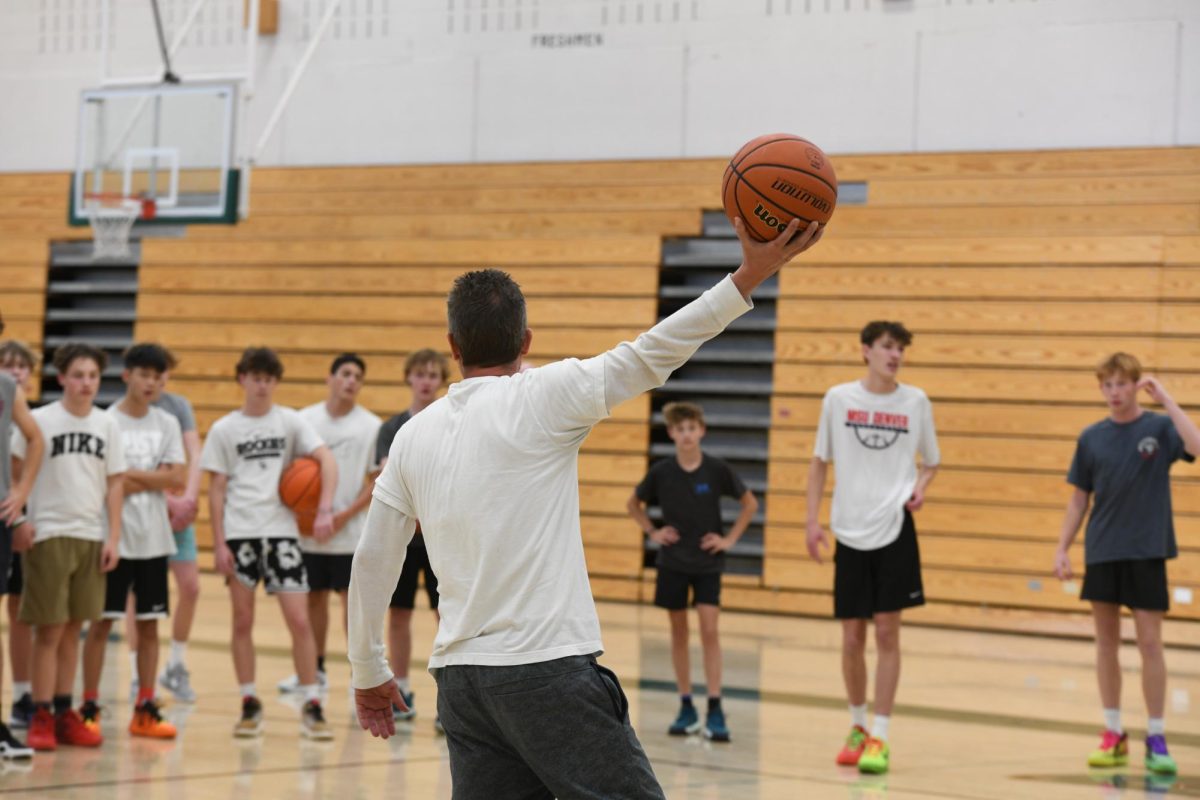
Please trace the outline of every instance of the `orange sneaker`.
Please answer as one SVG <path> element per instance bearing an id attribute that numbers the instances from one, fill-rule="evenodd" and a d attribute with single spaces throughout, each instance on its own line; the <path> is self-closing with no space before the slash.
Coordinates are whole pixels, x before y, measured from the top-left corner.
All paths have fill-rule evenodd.
<path id="1" fill-rule="evenodd" d="M 70 709 L 57 715 L 55 719 L 55 734 L 59 743 L 83 747 L 99 747 L 103 741 L 103 737 L 98 727 L 87 724 L 77 711 Z"/>
<path id="2" fill-rule="evenodd" d="M 37 751 L 52 751 L 57 749 L 57 740 L 55 732 L 55 719 L 49 710 L 42 708 L 37 708 L 31 718 L 27 738 L 27 745 Z"/>
<path id="3" fill-rule="evenodd" d="M 177 731 L 174 725 L 164 720 L 156 703 L 152 700 L 147 700 L 135 709 L 129 728 L 130 733 L 135 736 L 163 739 L 172 739 L 176 737 Z"/>
<path id="4" fill-rule="evenodd" d="M 100 731 L 100 724 L 101 710 L 97 703 L 93 700 L 87 700 L 81 706 L 79 710 L 79 714 L 84 724 L 98 732 Z"/>
<path id="5" fill-rule="evenodd" d="M 869 733 L 859 725 L 854 725 L 846 739 L 842 749 L 836 757 L 836 764 L 847 766 L 856 766 L 865 749 Z"/>

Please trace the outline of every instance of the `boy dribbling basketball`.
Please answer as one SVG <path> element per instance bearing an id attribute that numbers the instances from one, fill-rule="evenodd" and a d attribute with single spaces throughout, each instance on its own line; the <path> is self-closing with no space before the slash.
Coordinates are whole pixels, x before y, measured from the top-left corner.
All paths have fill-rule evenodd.
<path id="1" fill-rule="evenodd" d="M 1099 748 L 1087 757 L 1090 767 L 1120 767 L 1128 762 L 1128 737 L 1120 718 L 1121 669 L 1119 663 L 1121 606 L 1132 610 L 1142 662 L 1142 685 L 1148 716 L 1144 763 L 1151 772 L 1171 775 L 1178 769 L 1166 745 L 1164 716 L 1167 675 L 1161 629 L 1164 615 L 1169 608 L 1166 561 L 1178 555 L 1172 516 L 1169 470 L 1177 460 L 1193 462 L 1200 453 L 1200 429 L 1183 411 L 1157 379 L 1141 375 L 1141 365 L 1134 356 L 1118 352 L 1101 363 L 1095 372 L 1109 409 L 1109 417 L 1085 429 L 1079 438 L 1067 480 L 1074 488 L 1064 519 L 1054 563 L 1055 573 L 1064 580 L 1073 576 L 1068 551 L 1094 498 L 1085 539 L 1085 574 L 1080 598 L 1091 603 L 1097 642 L 1097 673 L 1105 723 Z M 1136 397 L 1142 389 L 1167 412 L 1165 416 L 1142 409 Z"/>

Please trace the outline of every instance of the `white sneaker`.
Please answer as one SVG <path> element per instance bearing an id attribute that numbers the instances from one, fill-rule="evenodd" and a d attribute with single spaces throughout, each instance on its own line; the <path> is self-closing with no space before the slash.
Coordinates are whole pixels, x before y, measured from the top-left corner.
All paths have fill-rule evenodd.
<path id="1" fill-rule="evenodd" d="M 333 739 L 333 733 L 325 719 L 320 702 L 314 699 L 309 701 L 305 704 L 301 713 L 301 736 L 311 740 L 326 741 Z"/>
<path id="2" fill-rule="evenodd" d="M 277 687 L 278 691 L 283 694 L 289 694 L 297 692 L 300 686 L 298 675 L 294 674 L 287 678 L 278 682 Z M 317 682 L 320 689 L 323 690 L 327 689 L 328 683 L 326 672 L 318 670 L 317 675 Z"/>

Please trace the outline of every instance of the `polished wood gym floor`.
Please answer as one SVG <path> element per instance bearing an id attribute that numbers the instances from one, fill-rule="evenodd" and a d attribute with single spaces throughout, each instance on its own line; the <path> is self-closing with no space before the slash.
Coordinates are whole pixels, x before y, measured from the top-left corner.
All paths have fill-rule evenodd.
<path id="1" fill-rule="evenodd" d="M 1137 731 L 1128 769 L 1088 770 L 1084 760 L 1100 729 L 1089 642 L 908 627 L 903 634 L 904 662 L 898 709 L 892 720 L 892 771 L 884 777 L 864 777 L 832 762 L 848 726 L 839 670 L 838 629 L 834 622 L 741 614 L 724 615 L 726 707 L 734 742 L 717 746 L 697 737 L 673 738 L 664 733 L 676 710 L 665 614 L 655 608 L 606 603 L 599 606 L 608 651 L 603 661 L 618 672 L 630 698 L 633 721 L 669 797 L 699 800 L 777 798 L 1082 798 L 1200 797 L 1200 650 L 1169 650 L 1168 738 L 1182 773 L 1174 780 L 1149 779 L 1141 765 L 1143 716 L 1135 648 L 1124 651 L 1126 726 Z M 204 576 L 201 606 L 188 659 L 200 700 L 193 706 L 172 705 L 166 711 L 182 732 L 174 743 L 131 739 L 127 732 L 129 667 L 123 643 L 110 646 L 104 684 L 106 743 L 98 751 L 69 748 L 36 756 L 30 765 L 0 764 L 0 794 L 52 800 L 128 798 L 140 800 L 218 798 L 289 799 L 450 798 L 450 778 L 444 739 L 434 732 L 434 683 L 422 666 L 413 665 L 418 717 L 388 743 L 372 739 L 351 722 L 342 632 L 333 634 L 327 714 L 337 733 L 334 742 L 317 746 L 299 738 L 296 706 L 275 694 L 274 683 L 292 672 L 285 631 L 274 602 L 260 595 L 257 633 L 259 690 L 266 702 L 267 728 L 262 739 L 242 744 L 229 735 L 240 707 L 227 645 L 228 605 L 224 588 L 215 576 Z M 433 636 L 433 616 L 422 612 L 416 622 L 416 652 L 423 657 Z M 697 637 L 693 649 L 695 679 L 700 680 Z"/>

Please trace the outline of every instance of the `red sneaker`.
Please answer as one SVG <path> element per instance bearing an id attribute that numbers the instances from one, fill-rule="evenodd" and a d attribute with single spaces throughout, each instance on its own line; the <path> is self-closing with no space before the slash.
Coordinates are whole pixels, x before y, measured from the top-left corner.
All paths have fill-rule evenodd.
<path id="1" fill-rule="evenodd" d="M 62 744 L 84 747 L 97 747 L 102 744 L 103 738 L 98 727 L 94 727 L 87 724 L 77 711 L 70 709 L 57 715 L 55 719 L 56 737 Z"/>
<path id="2" fill-rule="evenodd" d="M 836 763 L 840 765 L 849 766 L 857 765 L 866 747 L 868 732 L 860 726 L 854 725 L 845 741 L 843 748 L 836 757 Z"/>
<path id="3" fill-rule="evenodd" d="M 57 740 L 55 732 L 55 717 L 46 708 L 38 708 L 34 713 L 30 721 L 27 738 L 27 745 L 37 751 L 52 751 L 57 749 Z"/>

